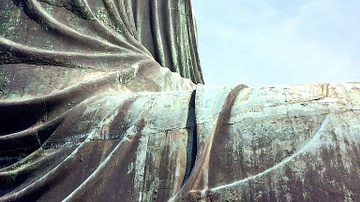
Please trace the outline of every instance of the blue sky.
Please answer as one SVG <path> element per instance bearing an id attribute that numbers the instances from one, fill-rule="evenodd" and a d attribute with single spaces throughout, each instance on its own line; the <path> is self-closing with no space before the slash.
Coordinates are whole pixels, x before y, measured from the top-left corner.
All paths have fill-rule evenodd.
<path id="1" fill-rule="evenodd" d="M 233 85 L 243 83 L 254 87 L 287 84 L 360 81 L 360 16 L 359 12 L 360 0 L 298 0 L 294 1 L 276 0 L 269 1 L 261 0 L 192 0 L 198 30 L 199 52 L 206 85 Z"/>

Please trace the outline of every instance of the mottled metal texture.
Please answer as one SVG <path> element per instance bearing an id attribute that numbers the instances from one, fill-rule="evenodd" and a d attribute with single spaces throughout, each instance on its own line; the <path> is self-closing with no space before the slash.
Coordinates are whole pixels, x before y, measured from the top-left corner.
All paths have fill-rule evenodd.
<path id="1" fill-rule="evenodd" d="M 194 84 L 202 81 L 196 50 L 196 37 L 190 1 L 174 0 L 105 1 L 86 0 L 58 1 L 52 0 L 0 1 L 0 201 L 229 201 L 360 201 L 360 165 L 359 155 L 360 133 L 360 83 L 301 85 L 255 88 L 240 85 L 235 87 L 213 88 Z"/>
<path id="2" fill-rule="evenodd" d="M 197 51 L 196 30 L 190 0 L 64 0 L 7 0 L 0 2 L 0 68 L 5 68 L 10 64 L 44 64 L 43 68 L 59 67 L 68 68 L 79 68 L 84 70 L 115 71 L 138 66 L 143 60 L 154 60 L 162 66 L 167 67 L 174 72 L 178 72 L 183 77 L 191 79 L 195 83 L 203 83 L 202 75 Z"/>
<path id="3" fill-rule="evenodd" d="M 196 111 L 197 116 L 198 152 L 195 165 L 189 178 L 174 200 L 201 201 L 360 201 L 360 162 L 359 158 L 360 134 L 360 83 L 348 83 L 346 84 L 320 84 L 268 87 L 256 89 L 245 88 L 239 92 L 236 88 L 231 91 L 229 89 L 217 90 L 198 89 Z M 234 100 L 232 93 L 238 94 Z M 218 112 L 218 116 L 214 116 L 214 112 Z"/>
<path id="4" fill-rule="evenodd" d="M 120 94 L 116 91 L 107 90 L 79 103 L 69 103 L 69 108 L 60 115 L 52 116 L 53 109 L 49 108 L 47 112 L 47 120 L 35 124 L 22 131 L 1 136 L 2 166 L 0 173 L 1 200 L 33 200 L 46 201 L 50 200 L 135 201 L 165 200 L 176 201 L 231 201 L 235 200 L 252 201 L 296 201 L 303 200 L 322 201 L 326 200 L 353 201 L 360 200 L 358 185 L 360 182 L 359 141 L 360 127 L 360 84 L 321 84 L 271 87 L 254 89 L 241 85 L 234 88 L 208 88 L 198 85 L 196 91 L 143 92 Z M 183 80 L 175 76 L 173 80 Z"/>

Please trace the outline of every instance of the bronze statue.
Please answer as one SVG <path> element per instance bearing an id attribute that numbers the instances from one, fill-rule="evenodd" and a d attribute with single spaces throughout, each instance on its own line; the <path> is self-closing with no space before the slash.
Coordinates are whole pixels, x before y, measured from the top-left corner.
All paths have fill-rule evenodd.
<path id="1" fill-rule="evenodd" d="M 334 200 L 355 201 L 360 200 L 360 163 L 358 159 L 360 143 L 360 83 L 298 85 L 261 88 L 250 88 L 244 85 L 228 88 L 211 88 L 204 86 L 197 50 L 196 29 L 190 0 L 11 0 L 0 1 L 0 201 L 189 201 L 265 201 Z"/>

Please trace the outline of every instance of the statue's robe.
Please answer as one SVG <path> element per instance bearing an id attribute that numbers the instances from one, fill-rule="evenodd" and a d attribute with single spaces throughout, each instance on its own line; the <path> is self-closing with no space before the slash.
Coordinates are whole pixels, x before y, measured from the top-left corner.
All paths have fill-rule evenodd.
<path id="1" fill-rule="evenodd" d="M 0 2 L 0 201 L 57 201 L 61 200 L 84 201 L 216 200 L 221 201 L 252 200 L 257 201 L 290 200 L 360 200 L 360 162 L 359 157 L 360 137 L 360 83 L 283 86 L 253 89 L 242 85 L 231 88 L 210 88 L 197 83 L 203 83 L 197 52 L 195 27 L 190 0 L 140 0 L 136 1 L 94 0 L 13 0 Z"/>

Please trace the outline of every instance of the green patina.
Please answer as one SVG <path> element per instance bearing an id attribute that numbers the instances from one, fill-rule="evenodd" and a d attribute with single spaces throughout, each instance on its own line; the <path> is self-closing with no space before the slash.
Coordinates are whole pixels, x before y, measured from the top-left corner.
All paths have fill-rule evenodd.
<path id="1" fill-rule="evenodd" d="M 126 32 L 126 30 L 119 24 L 114 24 L 110 18 L 109 19 L 109 14 L 107 10 L 103 7 L 98 7 L 96 10 L 95 14 L 96 18 L 97 18 L 102 22 L 116 31 L 117 33 L 122 34 Z"/>
<path id="2" fill-rule="evenodd" d="M 0 36 L 4 36 L 6 38 L 14 38 L 14 34 L 13 34 L 17 25 L 19 25 L 20 21 L 21 11 L 22 10 L 17 7 L 13 6 L 9 6 L 2 9 L 0 11 L 0 15 L 3 19 L 0 25 L 1 29 L 0 30 L 4 32 Z"/>

